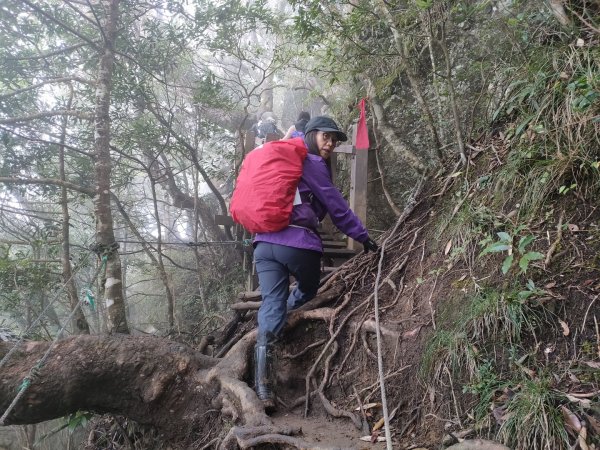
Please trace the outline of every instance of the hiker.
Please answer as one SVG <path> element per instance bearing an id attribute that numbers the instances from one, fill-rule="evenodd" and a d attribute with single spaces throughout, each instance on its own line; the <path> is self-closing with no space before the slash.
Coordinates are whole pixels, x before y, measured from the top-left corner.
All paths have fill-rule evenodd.
<path id="1" fill-rule="evenodd" d="M 308 112 L 302 111 L 299 115 L 297 120 L 295 124 L 291 126 L 287 131 L 283 139 L 288 139 L 298 137 L 304 137 L 305 133 L 305 129 L 306 125 L 310 119 L 310 115 Z"/>
<path id="2" fill-rule="evenodd" d="M 265 115 L 265 113 L 259 122 L 253 127 L 252 131 L 254 131 L 256 136 L 257 137 L 263 140 L 266 139 L 268 134 L 272 134 L 276 135 L 278 139 L 282 137 L 283 134 L 281 130 L 279 130 L 276 124 L 276 119 L 271 115 Z"/>
<path id="3" fill-rule="evenodd" d="M 315 296 L 319 285 L 321 256 L 323 252 L 322 242 L 317 230 L 318 225 L 328 212 L 335 226 L 355 240 L 363 244 L 365 252 L 377 250 L 378 246 L 369 236 L 366 228 L 350 208 L 338 189 L 333 185 L 329 159 L 332 152 L 339 142 L 348 140 L 346 134 L 342 132 L 331 118 L 318 115 L 307 122 L 305 129 L 304 143 L 308 150 L 303 166 L 289 226 L 275 232 L 257 233 L 254 240 L 254 257 L 260 285 L 262 301 L 258 314 L 258 332 L 255 350 L 255 388 L 258 396 L 268 411 L 274 408 L 273 386 L 274 382 L 274 365 L 273 347 L 285 325 L 287 312 L 299 307 Z M 289 292 L 289 277 L 291 273 L 298 283 L 293 290 Z"/>

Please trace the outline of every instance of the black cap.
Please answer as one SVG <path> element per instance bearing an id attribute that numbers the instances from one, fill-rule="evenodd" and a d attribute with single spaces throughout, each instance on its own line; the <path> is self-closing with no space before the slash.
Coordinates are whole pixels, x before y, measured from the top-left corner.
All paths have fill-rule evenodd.
<path id="1" fill-rule="evenodd" d="M 337 134 L 339 141 L 347 141 L 347 135 L 341 131 L 333 119 L 325 116 L 317 116 L 310 119 L 307 124 L 305 128 L 305 133 L 316 130 L 326 132 L 333 132 Z"/>

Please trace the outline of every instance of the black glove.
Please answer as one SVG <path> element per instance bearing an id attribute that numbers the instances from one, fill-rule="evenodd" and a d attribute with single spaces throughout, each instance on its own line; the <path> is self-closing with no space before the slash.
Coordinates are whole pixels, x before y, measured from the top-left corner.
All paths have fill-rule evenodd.
<path id="1" fill-rule="evenodd" d="M 376 252 L 378 250 L 378 246 L 377 243 L 370 238 L 366 238 L 368 239 L 362 243 L 364 247 L 364 252 L 367 253 L 370 251 Z"/>

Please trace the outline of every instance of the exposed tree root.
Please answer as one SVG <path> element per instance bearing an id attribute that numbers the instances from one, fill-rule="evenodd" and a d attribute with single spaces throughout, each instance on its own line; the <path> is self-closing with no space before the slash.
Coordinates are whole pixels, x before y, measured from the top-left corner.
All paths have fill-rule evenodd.
<path id="1" fill-rule="evenodd" d="M 325 396 L 323 392 L 318 392 L 321 401 L 326 410 L 331 416 L 339 418 L 340 417 L 345 417 L 350 419 L 356 427 L 357 429 L 362 430 L 363 426 L 362 421 L 356 415 L 349 411 L 345 411 L 334 407 L 331 403 Z"/>
<path id="2" fill-rule="evenodd" d="M 319 363 L 327 351 L 343 328 L 345 324 L 350 318 L 359 308 L 364 307 L 368 300 L 368 298 L 356 307 L 352 309 L 342 321 L 337 330 L 333 334 L 325 345 L 321 353 L 317 358 L 315 362 L 309 371 L 306 377 L 306 399 L 304 415 L 306 417 L 308 414 L 309 405 L 309 401 L 310 381 L 314 374 Z"/>
<path id="3" fill-rule="evenodd" d="M 320 346 L 326 342 L 328 342 L 324 339 L 317 341 L 307 346 L 301 351 L 293 355 L 287 354 L 282 355 L 283 358 L 290 359 L 294 359 L 298 358 L 302 356 L 312 349 L 316 347 Z"/>
<path id="4" fill-rule="evenodd" d="M 240 426 L 232 427 L 226 437 L 224 438 L 219 447 L 220 450 L 234 450 L 238 448 L 247 449 L 262 444 L 286 444 L 301 449 L 320 449 L 290 436 L 302 433 L 300 428 L 278 428 L 271 425 L 264 426 Z"/>

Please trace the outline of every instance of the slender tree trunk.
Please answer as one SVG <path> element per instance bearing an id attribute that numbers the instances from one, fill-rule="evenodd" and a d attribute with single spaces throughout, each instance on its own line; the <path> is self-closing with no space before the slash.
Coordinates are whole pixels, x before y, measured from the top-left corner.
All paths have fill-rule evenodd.
<path id="1" fill-rule="evenodd" d="M 426 124 L 430 131 L 432 140 L 435 147 L 435 153 L 438 158 L 442 159 L 441 144 L 433 116 L 419 85 L 417 74 L 410 65 L 410 56 L 408 50 L 404 44 L 400 33 L 394 22 L 393 17 L 388 8 L 384 0 L 376 0 L 375 4 L 376 10 L 380 12 L 392 32 L 396 49 L 401 59 L 401 65 L 405 72 L 409 80 L 413 94 L 422 111 Z"/>
<path id="2" fill-rule="evenodd" d="M 439 131 L 440 142 L 446 144 L 443 119 L 443 108 L 441 98 L 440 87 L 437 72 L 437 66 L 433 46 L 434 37 L 433 32 L 433 28 L 431 12 L 427 9 L 426 13 L 425 24 L 425 30 L 427 34 L 427 43 L 432 69 L 432 81 L 437 104 L 437 118 L 438 122 L 437 126 Z M 439 151 L 441 158 L 441 148 Z"/>
<path id="3" fill-rule="evenodd" d="M 197 148 L 193 147 L 188 141 L 174 130 L 171 123 L 161 115 L 156 107 L 154 107 L 148 102 L 146 105 L 148 109 L 154 116 L 169 132 L 177 142 L 185 147 L 190 153 L 190 157 L 207 185 L 218 201 L 222 215 L 228 215 L 228 208 L 225 200 L 207 173 L 203 168 L 198 159 Z M 164 174 L 166 178 L 165 188 L 173 198 L 175 203 L 175 207 L 184 208 L 193 208 L 194 200 L 190 199 L 187 195 L 183 194 L 176 184 L 166 157 L 162 154 L 161 158 L 166 170 Z M 219 236 L 223 234 L 219 227 L 214 222 L 214 213 L 210 211 L 212 226 L 216 231 L 215 236 Z M 225 226 L 225 235 L 228 240 L 233 240 L 230 227 Z M 192 206 L 184 206 L 184 202 Z"/>
<path id="4" fill-rule="evenodd" d="M 373 82 L 365 76 L 363 79 L 373 109 L 374 115 L 377 120 L 378 128 L 381 132 L 383 136 L 390 146 L 396 153 L 407 161 L 420 175 L 427 171 L 427 166 L 424 159 L 415 153 L 403 142 L 401 138 L 391 126 L 387 122 L 385 115 L 384 109 L 377 97 Z"/>
<path id="5" fill-rule="evenodd" d="M 274 72 L 271 72 L 264 80 L 263 85 L 263 89 L 260 95 L 260 100 L 259 113 L 257 119 L 261 120 L 260 119 L 262 114 L 266 112 L 273 112 L 273 92 L 274 76 Z"/>
<path id="6" fill-rule="evenodd" d="M 376 145 L 376 149 L 375 154 L 377 166 L 380 176 L 381 182 L 381 186 L 385 197 L 389 205 L 396 217 L 400 216 L 402 212 L 397 206 L 393 200 L 391 193 L 388 191 L 385 180 L 385 174 L 381 162 L 381 149 L 382 147 L 377 130 L 376 118 L 373 110 L 373 106 L 371 104 L 371 111 L 373 132 L 375 139 Z"/>
<path id="7" fill-rule="evenodd" d="M 167 317 L 170 331 L 174 330 L 175 318 L 175 301 L 172 284 L 164 266 L 162 251 L 162 243 L 163 229 L 160 218 L 156 188 L 156 183 L 149 170 L 149 176 L 151 185 L 152 195 L 156 225 L 158 230 L 157 237 L 157 257 L 154 261 L 160 277 L 165 289 L 165 293 L 167 301 Z M 166 233 L 170 233 L 168 229 Z"/>
<path id="8" fill-rule="evenodd" d="M 110 186 L 111 169 L 110 150 L 110 120 L 109 113 L 112 82 L 112 76 L 114 68 L 114 44 L 119 13 L 119 0 L 106 0 L 102 2 L 105 7 L 107 14 L 103 30 L 104 40 L 103 53 L 100 57 L 96 92 L 95 123 L 95 171 L 97 188 L 95 202 L 97 251 L 99 256 L 106 259 L 105 276 L 103 290 L 104 301 L 108 316 L 108 328 L 109 332 L 129 333 L 124 300 L 120 257 L 118 253 L 118 245 L 115 240 L 111 207 Z"/>
<path id="9" fill-rule="evenodd" d="M 461 118 L 458 109 L 452 76 L 452 66 L 446 41 L 445 24 L 442 20 L 441 27 L 441 35 L 438 44 L 442 50 L 444 57 L 446 72 L 446 78 L 450 103 L 453 115 L 456 137 L 461 161 L 462 165 L 467 165 L 467 160 L 465 150 L 464 139 L 461 127 Z"/>
<path id="10" fill-rule="evenodd" d="M 78 305 L 79 304 L 78 293 L 71 266 L 70 255 L 70 219 L 68 205 L 67 188 L 62 185 L 61 191 L 62 227 L 62 273 L 63 281 L 66 285 L 66 291 L 68 296 L 71 309 L 77 308 L 72 319 L 72 329 L 74 334 L 89 334 L 89 325 L 82 310 Z M 64 116 L 62 121 L 59 150 L 59 172 L 61 181 L 66 181 L 64 153 L 65 147 L 66 133 L 68 121 L 68 116 Z M 69 84 L 70 92 L 67 109 L 71 109 L 73 94 L 73 88 Z"/>
<path id="11" fill-rule="evenodd" d="M 144 251 L 157 271 L 160 278 L 165 288 L 168 308 L 168 316 L 169 330 L 172 330 L 174 326 L 174 306 L 175 302 L 173 292 L 172 284 L 166 271 L 162 257 L 161 238 L 161 225 L 157 218 L 158 231 L 159 229 L 158 238 L 159 243 L 156 250 L 158 257 L 154 254 L 153 250 L 140 233 L 135 225 L 132 221 L 122 204 L 115 198 L 115 204 L 125 222 L 133 234 L 140 242 Z M 156 197 L 154 197 L 155 209 L 156 207 Z M 153 181 L 153 192 L 155 195 L 154 183 Z M 157 213 L 156 208 L 154 213 Z"/>

